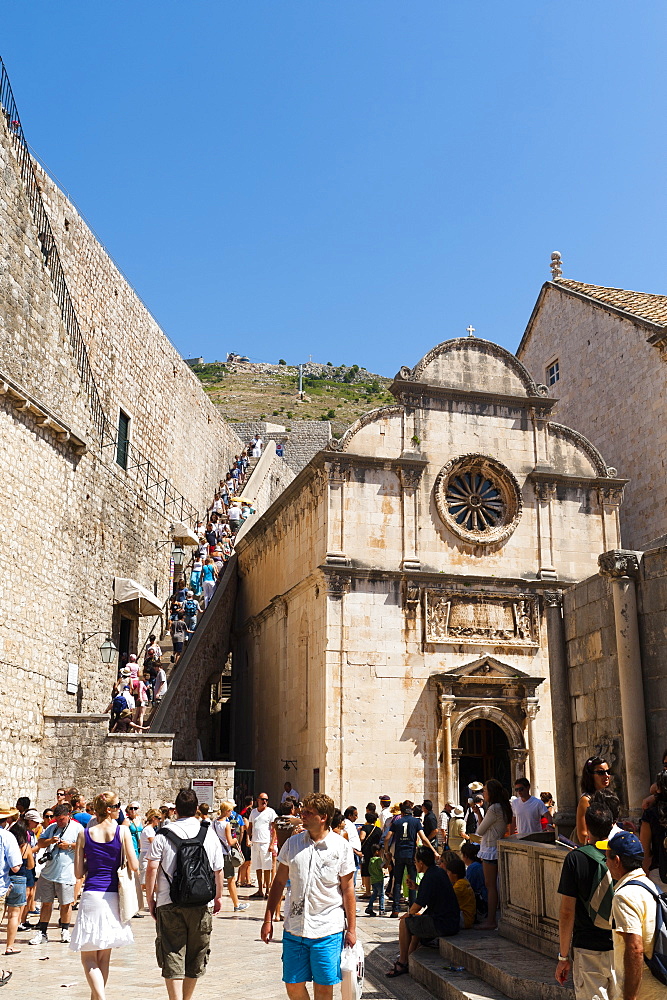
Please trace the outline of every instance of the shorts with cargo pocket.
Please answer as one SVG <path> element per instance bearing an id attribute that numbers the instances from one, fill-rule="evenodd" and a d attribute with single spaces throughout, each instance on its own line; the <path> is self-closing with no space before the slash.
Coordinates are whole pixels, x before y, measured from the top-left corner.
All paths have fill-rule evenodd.
<path id="1" fill-rule="evenodd" d="M 212 929 L 212 913 L 207 906 L 181 907 L 171 903 L 156 907 L 156 957 L 164 979 L 199 978 L 204 975 L 210 952 L 210 941 Z"/>

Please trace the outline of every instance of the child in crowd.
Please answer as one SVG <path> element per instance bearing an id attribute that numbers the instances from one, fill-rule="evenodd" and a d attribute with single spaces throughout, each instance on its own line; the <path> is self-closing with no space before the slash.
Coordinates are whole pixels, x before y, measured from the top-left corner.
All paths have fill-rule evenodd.
<path id="1" fill-rule="evenodd" d="M 385 874 L 384 869 L 389 866 L 383 857 L 383 846 L 380 840 L 374 846 L 368 865 L 369 871 L 371 890 L 371 897 L 368 906 L 364 912 L 371 917 L 376 915 L 372 905 L 377 899 L 379 910 L 379 914 L 384 916 L 385 910 L 385 895 L 384 886 Z"/>
<path id="2" fill-rule="evenodd" d="M 467 842 L 461 846 L 461 855 L 466 868 L 465 876 L 472 888 L 476 898 L 477 912 L 480 917 L 485 917 L 488 911 L 487 898 L 487 891 L 484 879 L 483 867 L 478 858 L 479 845 Z"/>
<path id="3" fill-rule="evenodd" d="M 461 913 L 461 926 L 465 929 L 471 929 L 475 923 L 477 907 L 475 893 L 466 878 L 466 868 L 464 862 L 458 854 L 448 850 L 442 858 L 442 862 L 455 892 Z"/>

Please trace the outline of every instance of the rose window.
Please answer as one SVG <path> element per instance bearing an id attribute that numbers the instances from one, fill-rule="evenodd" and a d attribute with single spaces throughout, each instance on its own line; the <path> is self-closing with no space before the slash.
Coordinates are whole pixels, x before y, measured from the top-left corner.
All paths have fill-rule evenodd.
<path id="1" fill-rule="evenodd" d="M 503 541 L 510 536 L 517 524 L 521 513 L 521 496 L 518 484 L 509 469 L 496 460 L 480 455 L 467 455 L 446 464 L 437 477 L 435 488 L 436 507 L 444 523 L 462 539 L 478 544 Z"/>
<path id="2" fill-rule="evenodd" d="M 446 493 L 446 500 L 451 517 L 461 526 L 472 531 L 483 531 L 495 527 L 502 519 L 504 511 L 504 503 L 499 489 L 491 480 L 476 472 L 465 472 L 450 479 Z"/>

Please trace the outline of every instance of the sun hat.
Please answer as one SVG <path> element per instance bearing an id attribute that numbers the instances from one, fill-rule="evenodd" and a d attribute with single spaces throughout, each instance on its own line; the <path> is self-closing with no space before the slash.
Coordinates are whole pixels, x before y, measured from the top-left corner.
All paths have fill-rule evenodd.
<path id="1" fill-rule="evenodd" d="M 125 678 L 131 676 L 131 671 L 129 667 L 123 667 L 120 672 L 120 676 Z"/>
<path id="2" fill-rule="evenodd" d="M 132 714 L 131 710 L 129 708 L 123 709 L 120 714 L 120 718 L 126 718 Z"/>
<path id="3" fill-rule="evenodd" d="M 462 807 L 458 805 L 455 805 L 452 810 L 452 815 L 458 818 L 464 816 L 464 811 Z"/>
<path id="4" fill-rule="evenodd" d="M 477 792 L 482 790 L 484 786 L 482 782 L 476 781 L 469 783 L 468 788 L 473 792 Z"/>
<path id="5" fill-rule="evenodd" d="M 33 821 L 39 823 L 42 821 L 42 818 L 37 810 L 33 809 L 30 809 L 25 812 L 23 817 L 25 821 Z"/>
<path id="6" fill-rule="evenodd" d="M 0 820 L 3 820 L 13 816 L 18 817 L 19 813 L 18 809 L 12 806 L 8 800 L 0 799 Z"/>

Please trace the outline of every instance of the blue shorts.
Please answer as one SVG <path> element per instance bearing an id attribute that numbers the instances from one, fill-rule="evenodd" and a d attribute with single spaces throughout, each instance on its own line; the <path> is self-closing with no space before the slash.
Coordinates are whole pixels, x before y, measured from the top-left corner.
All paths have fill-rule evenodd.
<path id="1" fill-rule="evenodd" d="M 10 875 L 10 889 L 4 901 L 7 906 L 19 907 L 25 905 L 27 900 L 26 889 L 27 877 L 12 873 Z"/>
<path id="2" fill-rule="evenodd" d="M 295 936 L 284 930 L 283 935 L 283 982 L 291 984 L 313 981 L 320 985 L 334 985 L 341 982 L 340 964 L 344 933 L 340 932 L 320 938 L 313 939 Z"/>

